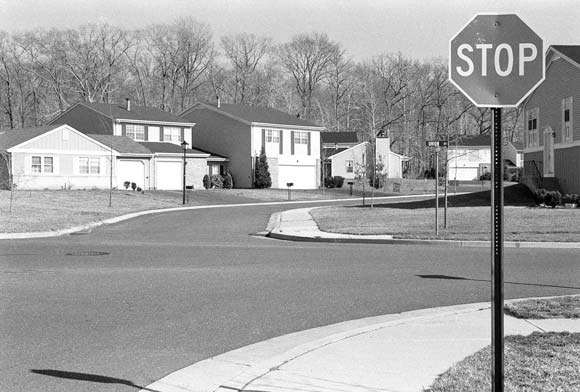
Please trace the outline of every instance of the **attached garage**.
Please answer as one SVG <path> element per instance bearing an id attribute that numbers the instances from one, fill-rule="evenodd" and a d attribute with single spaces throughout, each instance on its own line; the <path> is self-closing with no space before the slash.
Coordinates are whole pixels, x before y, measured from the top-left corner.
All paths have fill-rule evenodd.
<path id="1" fill-rule="evenodd" d="M 182 189 L 183 183 L 183 161 L 162 161 L 156 160 L 156 189 L 161 190 L 177 190 Z"/>
<path id="2" fill-rule="evenodd" d="M 117 185 L 119 189 L 124 189 L 124 183 L 128 181 L 134 183 L 139 187 L 146 190 L 146 169 L 144 161 L 140 160 L 123 159 L 119 159 L 117 163 L 118 166 L 117 179 L 118 184 Z"/>
<path id="3" fill-rule="evenodd" d="M 449 180 L 467 181 L 479 180 L 478 173 L 478 168 L 472 167 L 450 167 L 449 169 L 450 175 Z"/>
<path id="4" fill-rule="evenodd" d="M 286 183 L 293 183 L 293 189 L 317 189 L 317 170 L 316 166 L 302 166 L 280 165 L 278 167 L 278 181 L 277 188 L 287 188 Z"/>

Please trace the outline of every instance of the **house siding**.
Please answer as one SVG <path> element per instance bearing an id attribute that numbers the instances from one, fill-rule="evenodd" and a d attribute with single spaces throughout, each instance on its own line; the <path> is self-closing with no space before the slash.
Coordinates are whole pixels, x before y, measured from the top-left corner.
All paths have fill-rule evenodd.
<path id="1" fill-rule="evenodd" d="M 196 126 L 193 129 L 193 137 L 194 145 L 201 148 L 229 158 L 229 163 L 228 167 L 232 174 L 235 186 L 239 188 L 250 188 L 253 186 L 252 181 L 252 167 L 253 163 L 251 145 L 251 127 L 233 119 L 216 113 L 209 109 L 199 108 L 189 112 L 183 117 L 188 121 L 195 122 Z"/>
<path id="2" fill-rule="evenodd" d="M 84 133 L 91 134 L 109 134 L 113 133 L 113 121 L 112 119 L 98 113 L 91 109 L 79 104 L 74 109 L 67 112 L 51 121 L 48 125 L 63 124 L 67 124 Z"/>
<path id="3" fill-rule="evenodd" d="M 564 147 L 567 145 L 562 143 L 562 99 L 573 96 L 573 141 L 580 141 L 580 70 L 564 59 L 557 59 L 548 67 L 546 79 L 534 92 L 530 98 L 526 103 L 524 113 L 533 108 L 539 107 L 539 119 L 538 123 L 539 139 L 539 145 L 543 147 L 543 132 L 547 127 L 551 127 L 556 134 L 555 141 L 555 149 Z"/>
<path id="4" fill-rule="evenodd" d="M 559 58 L 550 63 L 546 72 L 546 80 L 535 90 L 526 103 L 524 109 L 524 115 L 528 110 L 538 107 L 539 111 L 538 131 L 539 135 L 539 147 L 533 148 L 524 148 L 524 175 L 531 186 L 535 186 L 539 184 L 537 171 L 533 165 L 533 160 L 542 174 L 543 168 L 543 160 L 544 132 L 549 126 L 555 134 L 554 141 L 554 176 L 558 181 L 563 192 L 568 193 L 580 193 L 580 69 L 563 58 Z M 562 123 L 562 99 L 572 97 L 572 141 L 563 142 Z M 525 131 L 526 142 L 528 137 L 527 130 Z M 556 57 L 551 53 L 548 58 Z"/>
<path id="5" fill-rule="evenodd" d="M 18 190 L 19 189 L 90 189 L 94 188 L 109 189 L 110 160 L 106 154 L 97 155 L 100 159 L 100 173 L 97 175 L 87 175 L 79 174 L 75 164 L 78 160 L 79 155 L 62 155 L 39 152 L 32 153 L 13 153 L 12 157 L 14 164 L 14 182 Z M 41 173 L 37 174 L 30 173 L 29 168 L 32 156 L 40 156 L 50 156 L 54 157 L 54 173 L 48 174 Z"/>
<path id="6" fill-rule="evenodd" d="M 111 151 L 95 144 L 93 140 L 79 135 L 65 128 L 60 128 L 52 132 L 46 134 L 41 137 L 22 145 L 22 148 L 33 150 L 52 150 L 75 151 Z"/>
<path id="7" fill-rule="evenodd" d="M 555 169 L 556 177 L 558 180 L 563 193 L 571 193 L 580 194 L 580 146 L 575 146 L 577 147 L 566 148 L 555 150 Z"/>

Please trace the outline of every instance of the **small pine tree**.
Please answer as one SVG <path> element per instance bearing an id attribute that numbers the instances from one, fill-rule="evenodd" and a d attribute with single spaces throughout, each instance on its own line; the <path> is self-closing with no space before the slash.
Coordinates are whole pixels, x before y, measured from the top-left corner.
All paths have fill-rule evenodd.
<path id="1" fill-rule="evenodd" d="M 270 188 L 272 184 L 266 155 L 265 150 L 262 146 L 259 158 L 257 160 L 255 170 L 255 179 L 254 186 L 257 188 Z"/>

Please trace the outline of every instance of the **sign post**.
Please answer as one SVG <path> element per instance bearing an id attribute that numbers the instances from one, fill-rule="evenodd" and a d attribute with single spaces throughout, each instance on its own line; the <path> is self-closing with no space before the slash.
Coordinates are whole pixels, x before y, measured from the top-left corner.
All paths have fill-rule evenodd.
<path id="1" fill-rule="evenodd" d="M 437 237 L 439 233 L 438 215 L 439 217 L 439 184 L 438 186 L 439 180 L 439 153 L 441 147 L 448 147 L 448 141 L 427 141 L 426 144 L 427 147 L 435 147 L 435 164 L 436 168 L 435 175 L 435 233 Z M 445 207 L 445 215 L 446 213 L 446 205 Z"/>
<path id="2" fill-rule="evenodd" d="M 503 244 L 504 240 L 503 217 L 504 198 L 503 189 L 503 162 L 502 153 L 503 137 L 501 124 L 503 107 L 517 107 L 545 78 L 545 67 L 543 55 L 543 41 L 517 15 L 477 14 L 450 42 L 449 80 L 478 107 L 490 107 L 493 121 L 491 134 L 492 150 L 492 173 L 493 185 L 491 190 L 492 234 L 491 258 L 492 306 L 492 347 L 493 365 L 491 370 L 492 378 L 492 392 L 504 392 L 504 330 L 503 307 L 504 303 L 503 284 Z"/>

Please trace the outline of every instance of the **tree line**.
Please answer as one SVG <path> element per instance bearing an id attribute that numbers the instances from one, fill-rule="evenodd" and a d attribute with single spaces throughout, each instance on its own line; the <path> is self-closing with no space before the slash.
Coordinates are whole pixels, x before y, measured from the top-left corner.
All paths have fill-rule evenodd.
<path id="1" fill-rule="evenodd" d="M 199 101 L 214 102 L 218 96 L 222 102 L 273 107 L 324 126 L 330 131 L 357 131 L 360 140 L 373 142 L 376 135 L 389 135 L 393 151 L 412 157 L 408 177 L 417 177 L 433 166 L 432 153 L 425 145 L 427 140 L 455 139 L 467 135 L 488 133 L 491 123 L 488 109 L 475 107 L 449 82 L 446 60 L 420 61 L 378 48 L 377 54 L 368 59 L 354 61 L 340 44 L 319 31 L 297 34 L 287 42 L 277 43 L 270 38 L 247 33 L 228 34 L 215 38 L 210 25 L 191 18 L 183 18 L 167 24 L 154 24 L 138 30 L 127 30 L 107 24 L 88 24 L 75 29 L 38 29 L 15 33 L 0 32 L 0 128 L 20 128 L 44 124 L 76 102 L 120 103 L 128 96 L 138 105 L 151 106 L 177 114 Z M 504 112 L 504 129 L 509 140 L 520 140 L 519 108 Z"/>

